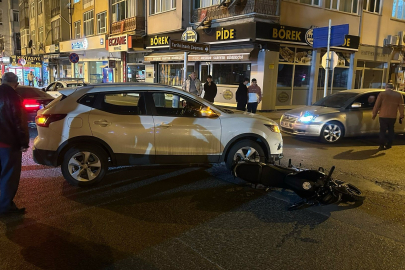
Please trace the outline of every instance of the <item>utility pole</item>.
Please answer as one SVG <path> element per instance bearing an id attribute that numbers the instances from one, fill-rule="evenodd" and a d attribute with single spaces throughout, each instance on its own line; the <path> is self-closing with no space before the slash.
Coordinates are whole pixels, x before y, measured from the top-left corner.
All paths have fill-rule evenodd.
<path id="1" fill-rule="evenodd" d="M 328 33 L 327 50 L 326 63 L 325 76 L 324 93 L 324 97 L 326 97 L 328 93 L 327 94 L 328 86 L 328 82 L 330 63 L 330 48 L 331 30 L 331 25 L 332 23 L 330 18 L 329 22 Z"/>

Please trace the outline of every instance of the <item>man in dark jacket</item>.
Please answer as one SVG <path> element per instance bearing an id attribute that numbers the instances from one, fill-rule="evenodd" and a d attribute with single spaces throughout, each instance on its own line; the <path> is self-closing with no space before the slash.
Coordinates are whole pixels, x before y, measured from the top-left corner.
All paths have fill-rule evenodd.
<path id="1" fill-rule="evenodd" d="M 0 215 L 13 214 L 23 214 L 26 208 L 18 208 L 13 201 L 19 185 L 21 171 L 22 153 L 28 149 L 29 145 L 29 137 L 26 113 L 22 105 L 21 99 L 15 90 L 18 85 L 18 78 L 14 73 L 8 72 L 3 75 L 2 80 L 2 84 L 0 87 L 0 125 L 1 129 L 0 136 Z"/>
<path id="2" fill-rule="evenodd" d="M 247 84 L 248 84 L 250 80 L 247 78 L 245 78 L 243 82 L 241 82 L 236 92 L 236 98 L 237 106 L 237 110 L 246 111 L 246 107 L 248 100 L 248 91 Z"/>
<path id="3" fill-rule="evenodd" d="M 204 91 L 205 91 L 204 95 L 204 99 L 213 103 L 215 98 L 217 94 L 217 88 L 216 84 L 212 81 L 212 76 L 210 75 L 207 76 L 207 81 L 204 85 Z"/>

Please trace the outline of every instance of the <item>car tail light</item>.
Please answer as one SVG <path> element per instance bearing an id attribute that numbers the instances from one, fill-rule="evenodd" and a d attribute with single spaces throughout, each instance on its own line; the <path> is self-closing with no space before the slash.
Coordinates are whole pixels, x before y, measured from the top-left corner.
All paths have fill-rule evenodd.
<path id="1" fill-rule="evenodd" d="M 26 98 L 23 102 L 23 105 L 26 110 L 36 110 L 40 109 L 40 105 L 37 100 L 27 99 Z"/>
<path id="2" fill-rule="evenodd" d="M 49 127 L 50 124 L 54 122 L 59 121 L 65 118 L 66 116 L 66 114 L 52 114 L 48 115 L 40 115 L 36 116 L 35 121 L 37 125 L 37 126 L 44 127 Z"/>

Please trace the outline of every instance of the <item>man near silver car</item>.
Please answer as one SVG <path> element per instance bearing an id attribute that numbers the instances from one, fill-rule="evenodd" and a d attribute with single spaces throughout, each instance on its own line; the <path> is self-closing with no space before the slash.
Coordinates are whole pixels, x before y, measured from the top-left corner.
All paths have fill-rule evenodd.
<path id="1" fill-rule="evenodd" d="M 394 126 L 396 121 L 398 110 L 400 115 L 400 123 L 404 117 L 404 103 L 402 95 L 394 90 L 393 84 L 387 83 L 386 87 L 386 91 L 379 94 L 376 102 L 373 109 L 373 115 L 372 119 L 374 120 L 379 112 L 380 134 L 380 145 L 378 150 L 383 150 L 391 148 L 393 143 L 394 137 Z M 386 139 L 386 132 L 388 129 L 388 142 Z"/>

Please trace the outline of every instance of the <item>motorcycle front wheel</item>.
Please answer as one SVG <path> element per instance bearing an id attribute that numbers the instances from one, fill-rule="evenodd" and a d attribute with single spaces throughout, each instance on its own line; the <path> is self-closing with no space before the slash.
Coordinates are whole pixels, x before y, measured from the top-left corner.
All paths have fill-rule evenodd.
<path id="1" fill-rule="evenodd" d="M 361 190 L 355 186 L 349 183 L 345 183 L 341 185 L 345 188 L 345 190 L 346 192 L 342 194 L 342 201 L 351 202 L 363 201 L 365 198 L 365 197 Z"/>

